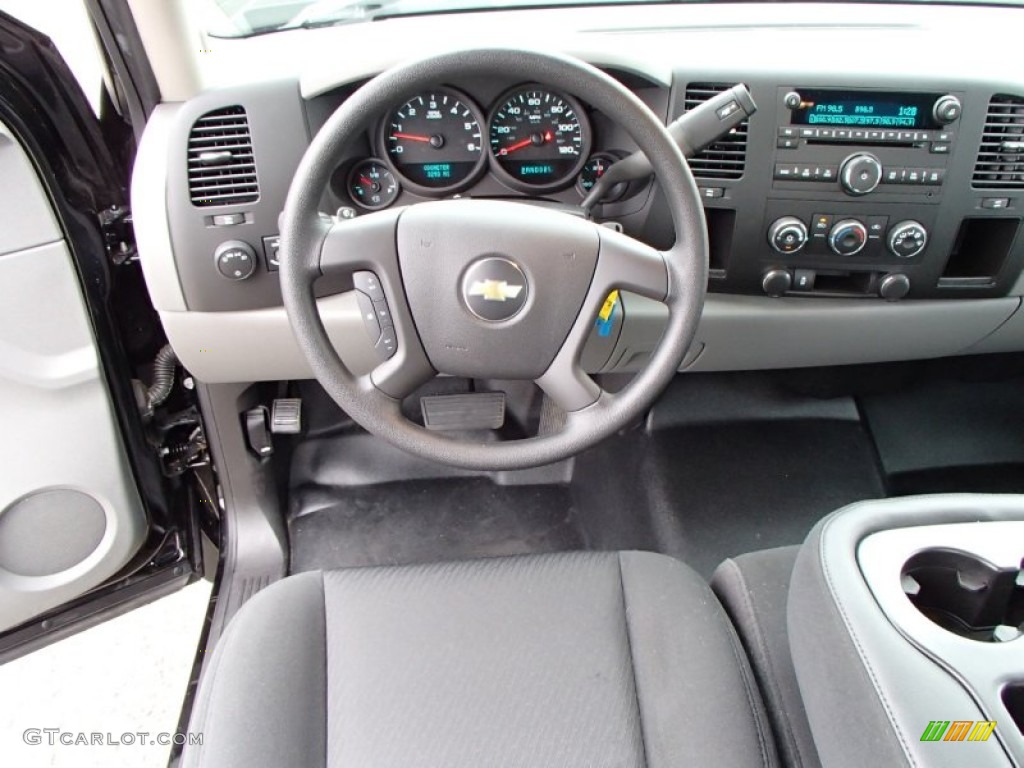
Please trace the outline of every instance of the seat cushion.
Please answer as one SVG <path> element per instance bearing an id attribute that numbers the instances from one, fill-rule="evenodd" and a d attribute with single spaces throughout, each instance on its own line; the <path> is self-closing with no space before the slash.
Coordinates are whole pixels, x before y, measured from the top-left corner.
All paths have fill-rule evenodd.
<path id="1" fill-rule="evenodd" d="M 817 768 L 820 763 L 801 696 L 791 655 L 787 622 L 787 602 L 792 574 L 800 546 L 789 546 L 755 552 L 725 560 L 715 571 L 711 585 L 739 633 L 741 641 L 751 663 L 767 709 L 782 764 L 790 768 Z"/>
<path id="2" fill-rule="evenodd" d="M 362 768 L 440 768 L 602 766 L 774 766 L 776 758 L 757 688 L 736 636 L 715 596 L 693 571 L 671 558 L 643 553 L 576 553 L 419 566 L 314 572 L 288 578 L 259 593 L 236 614 L 204 672 L 190 728 L 204 734 L 203 746 L 185 749 L 184 766 L 264 766 L 358 766 Z"/>

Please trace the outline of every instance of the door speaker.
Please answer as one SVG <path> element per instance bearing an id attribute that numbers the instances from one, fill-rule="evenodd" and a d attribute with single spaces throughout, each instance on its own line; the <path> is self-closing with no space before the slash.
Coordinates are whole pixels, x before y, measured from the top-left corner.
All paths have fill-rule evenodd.
<path id="1" fill-rule="evenodd" d="M 47 489 L 24 496 L 0 511 L 0 568 L 13 574 L 30 577 L 50 576 L 66 570 L 81 562 L 97 549 L 106 531 L 106 514 L 98 501 L 86 493 L 69 489 Z"/>

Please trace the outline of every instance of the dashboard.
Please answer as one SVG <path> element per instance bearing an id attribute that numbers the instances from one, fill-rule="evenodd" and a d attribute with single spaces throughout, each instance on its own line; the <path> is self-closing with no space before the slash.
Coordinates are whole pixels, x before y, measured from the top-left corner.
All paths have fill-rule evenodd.
<path id="1" fill-rule="evenodd" d="M 962 7 L 834 6 L 828 23 L 808 23 L 805 4 L 743 6 L 745 24 L 722 22 L 738 5 L 653 9 L 609 9 L 574 17 L 567 46 L 618 79 L 667 123 L 737 82 L 746 84 L 759 108 L 753 116 L 690 161 L 705 207 L 710 247 L 709 294 L 701 327 L 684 368 L 702 370 L 828 365 L 1024 349 L 1024 237 L 1020 236 L 1024 190 L 1024 78 L 985 53 L 992 40 L 966 44 L 959 34 L 966 20 L 1009 35 L 1018 23 L 1018 10 Z M 310 55 L 296 74 L 283 77 L 250 76 L 158 109 L 146 131 L 136 165 L 133 206 L 147 284 L 172 343 L 195 376 L 212 382 L 299 378 L 309 374 L 290 334 L 277 285 L 277 224 L 294 170 L 309 143 L 334 110 L 377 70 L 366 56 L 343 61 Z M 467 76 L 399 99 L 385 114 L 367 115 L 364 134 L 341 152 L 320 209 L 343 220 L 384 208 L 452 197 L 516 199 L 556 206 L 576 206 L 611 163 L 637 149 L 625 128 L 554 83 L 526 83 Z M 598 323 L 583 362 L 591 372 L 635 371 L 656 343 L 666 322 L 662 305 L 624 293 L 610 316 Z M 676 235 L 655 178 L 614 187 L 594 211 L 596 218 L 656 247 L 670 246 Z M 316 286 L 325 326 L 347 363 L 358 371 L 375 363 L 350 286 L 323 281 Z M 507 21 L 508 33 L 570 19 L 562 9 L 470 14 L 462 22 L 486 44 L 485 30 Z M 882 43 L 888 53 L 837 65 L 826 53 Z M 914 51 L 955 42 L 960 46 L 946 64 L 926 61 Z M 337 28 L 316 40 L 356 43 L 352 30 Z M 411 19 L 379 26 L 392 35 L 413 34 Z M 415 30 L 426 37 L 438 20 L 423 18 Z"/>

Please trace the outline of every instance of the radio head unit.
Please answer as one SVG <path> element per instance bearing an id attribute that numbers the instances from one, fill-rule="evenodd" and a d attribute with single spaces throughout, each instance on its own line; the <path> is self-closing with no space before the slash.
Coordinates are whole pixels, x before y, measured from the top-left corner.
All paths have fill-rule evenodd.
<path id="1" fill-rule="evenodd" d="M 896 129 L 934 129 L 946 124 L 939 121 L 934 113 L 936 104 L 943 96 L 915 93 L 811 89 L 799 89 L 799 104 L 791 110 L 791 124 L 836 127 Z"/>

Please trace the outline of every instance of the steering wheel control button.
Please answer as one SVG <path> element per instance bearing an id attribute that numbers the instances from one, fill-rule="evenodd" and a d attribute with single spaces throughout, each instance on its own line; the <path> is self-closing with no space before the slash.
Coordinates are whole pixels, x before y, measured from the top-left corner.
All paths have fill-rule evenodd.
<path id="1" fill-rule="evenodd" d="M 477 318 L 490 322 L 501 322 L 511 319 L 525 307 L 529 293 L 526 277 L 518 265 L 507 259 L 498 257 L 488 257 L 473 263 L 465 272 L 462 279 L 462 296 L 467 309 Z"/>
<path id="2" fill-rule="evenodd" d="M 858 254 L 866 246 L 868 235 L 867 230 L 863 223 L 855 219 L 844 219 L 837 222 L 832 228 L 829 238 L 829 245 L 833 252 L 840 256 L 852 256 Z"/>
<path id="3" fill-rule="evenodd" d="M 889 234 L 888 245 L 890 252 L 899 258 L 910 259 L 920 254 L 925 248 L 927 244 L 927 231 L 919 222 L 908 220 L 895 224 Z"/>
<path id="4" fill-rule="evenodd" d="M 375 346 L 376 352 L 381 360 L 385 361 L 393 357 L 397 350 L 397 335 L 394 327 L 389 326 L 382 328 L 380 337 Z"/>
<path id="5" fill-rule="evenodd" d="M 786 255 L 795 253 L 802 249 L 808 240 L 808 230 L 803 221 L 795 217 L 783 217 L 774 222 L 770 228 L 768 236 L 769 243 L 776 252 Z"/>
<path id="6" fill-rule="evenodd" d="M 379 341 L 381 334 L 381 326 L 378 320 L 376 307 L 368 295 L 362 292 L 357 292 L 357 300 L 361 316 L 363 320 L 364 326 L 371 342 L 375 344 Z"/>
<path id="7" fill-rule="evenodd" d="M 385 298 L 373 300 L 373 306 L 376 314 L 376 318 L 382 328 L 394 325 L 390 309 Z"/>
<path id="8" fill-rule="evenodd" d="M 227 241 L 216 248 L 214 256 L 216 268 L 223 277 L 233 281 L 242 281 L 252 276 L 256 269 L 256 254 L 253 248 L 245 242 L 239 241 Z"/>
<path id="9" fill-rule="evenodd" d="M 883 169 L 877 158 L 870 154 L 863 153 L 852 155 L 846 159 L 841 167 L 840 174 L 841 185 L 846 193 L 855 196 L 862 196 L 874 191 L 881 181 L 883 176 Z"/>
<path id="10" fill-rule="evenodd" d="M 354 273 L 353 278 L 355 289 L 366 295 L 373 301 L 386 298 L 379 280 L 374 272 L 364 271 Z"/>

